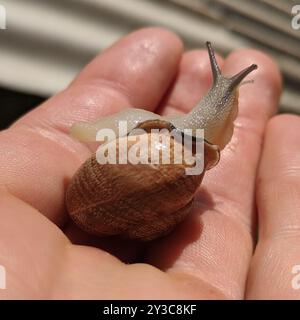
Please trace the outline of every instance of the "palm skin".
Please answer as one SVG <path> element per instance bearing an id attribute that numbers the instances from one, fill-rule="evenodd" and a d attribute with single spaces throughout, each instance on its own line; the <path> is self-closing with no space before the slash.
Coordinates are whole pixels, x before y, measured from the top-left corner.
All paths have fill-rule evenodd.
<path id="1" fill-rule="evenodd" d="M 233 52 L 224 60 L 217 58 L 224 74 L 231 75 L 254 62 L 260 67 L 253 75 L 254 84 L 242 86 L 240 90 L 240 107 L 232 141 L 223 151 L 219 165 L 207 173 L 196 197 L 194 210 L 190 217 L 168 236 L 147 244 L 120 240 L 116 238 L 101 239 L 87 235 L 79 230 L 68 218 L 64 203 L 64 196 L 67 184 L 80 165 L 91 153 L 87 147 L 69 137 L 68 132 L 71 124 L 78 121 L 87 121 L 116 112 L 126 107 L 144 107 L 164 114 L 189 111 L 209 88 L 211 81 L 211 72 L 206 50 L 195 50 L 183 53 L 183 47 L 179 38 L 167 30 L 156 28 L 146 28 L 128 35 L 99 56 L 86 67 L 67 89 L 23 117 L 10 128 L 0 133 L 0 181 L 1 189 L 0 212 L 1 216 L 0 235 L 0 264 L 5 266 L 7 275 L 7 290 L 0 290 L 0 298 L 33 299 L 129 299 L 133 298 L 146 299 L 230 299 L 278 297 L 278 293 L 264 276 L 268 262 L 272 270 L 272 261 L 266 261 L 266 253 L 273 244 L 263 236 L 274 222 L 264 214 L 258 245 L 252 261 L 256 240 L 257 225 L 255 196 L 258 192 L 258 216 L 261 223 L 261 210 L 266 213 L 270 194 L 264 183 L 270 183 L 265 173 L 271 170 L 269 163 L 273 161 L 270 143 L 280 126 L 300 126 L 300 120 L 293 116 L 275 117 L 267 127 L 265 143 L 267 150 L 263 152 L 260 169 L 258 170 L 264 134 L 268 120 L 276 112 L 281 86 L 280 74 L 275 64 L 265 55 L 254 50 L 242 49 Z M 287 282 L 285 295 L 291 298 L 299 297 L 299 292 L 293 291 Z M 296 263 L 298 253 L 294 250 L 292 259 Z M 295 223 L 299 225 L 300 217 L 294 217 Z M 259 171 L 259 187 L 255 178 Z M 269 283 L 268 289 L 263 285 Z M 282 254 L 283 248 L 277 254 Z"/>

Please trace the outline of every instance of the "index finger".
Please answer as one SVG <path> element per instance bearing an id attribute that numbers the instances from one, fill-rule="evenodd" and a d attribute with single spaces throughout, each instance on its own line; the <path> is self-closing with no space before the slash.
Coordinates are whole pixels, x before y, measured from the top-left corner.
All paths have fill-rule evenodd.
<path id="1" fill-rule="evenodd" d="M 89 156 L 90 152 L 85 146 L 69 137 L 67 133 L 73 122 L 93 120 L 101 116 L 118 111 L 126 107 L 141 107 L 145 106 L 149 109 L 154 109 L 169 86 L 176 72 L 182 51 L 182 44 L 176 35 L 166 30 L 158 28 L 147 28 L 133 33 L 121 40 L 91 62 L 70 86 L 65 90 L 28 114 L 16 123 L 9 129 L 0 134 L 0 147 L 4 152 L 0 152 L 0 185 L 7 189 L 14 195 L 33 206 L 57 224 L 62 225 L 66 216 L 64 201 L 65 188 L 69 180 L 81 163 Z"/>

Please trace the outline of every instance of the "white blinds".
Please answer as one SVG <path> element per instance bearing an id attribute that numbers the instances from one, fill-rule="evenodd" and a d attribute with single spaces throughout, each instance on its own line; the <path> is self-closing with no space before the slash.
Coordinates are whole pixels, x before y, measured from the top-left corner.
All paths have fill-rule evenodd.
<path id="1" fill-rule="evenodd" d="M 0 85 L 36 94 L 51 95 L 65 87 L 82 67 L 87 62 L 97 53 L 131 30 L 144 26 L 157 25 L 168 27 L 182 36 L 188 47 L 198 47 L 204 44 L 209 39 L 219 51 L 224 54 L 235 48 L 248 46 L 260 48 L 272 54 L 279 63 L 287 81 L 284 95 L 281 103 L 283 110 L 300 111 L 300 91 L 300 67 L 300 30 L 296 31 L 291 28 L 291 8 L 294 2 L 290 0 L 100 0 L 0 0 L 0 4 L 4 5 L 7 12 L 7 30 L 0 30 Z"/>

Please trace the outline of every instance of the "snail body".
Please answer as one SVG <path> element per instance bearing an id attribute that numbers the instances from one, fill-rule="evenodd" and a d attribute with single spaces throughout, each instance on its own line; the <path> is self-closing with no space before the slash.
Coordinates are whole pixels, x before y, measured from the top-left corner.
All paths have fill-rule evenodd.
<path id="1" fill-rule="evenodd" d="M 141 155 L 152 148 L 150 129 L 164 129 L 183 134 L 185 129 L 191 129 L 193 135 L 196 129 L 204 129 L 204 160 L 202 173 L 195 175 L 186 175 L 186 169 L 195 166 L 195 154 L 192 153 L 191 158 L 178 163 L 172 161 L 168 164 L 159 163 L 153 164 L 136 164 L 130 163 L 102 164 L 97 161 L 97 153 L 93 154 L 77 171 L 69 184 L 66 195 L 66 206 L 71 217 L 79 227 L 88 232 L 99 236 L 120 235 L 146 241 L 160 237 L 168 233 L 190 213 L 194 196 L 203 178 L 205 172 L 217 164 L 220 152 L 230 140 L 233 132 L 233 122 L 237 114 L 238 100 L 238 86 L 247 75 L 258 66 L 252 65 L 230 78 L 224 77 L 221 73 L 215 58 L 211 45 L 207 43 L 213 76 L 213 85 L 207 94 L 191 112 L 186 115 L 178 117 L 163 117 L 152 112 L 141 109 L 127 109 L 116 114 L 101 119 L 93 123 L 77 123 L 71 129 L 71 135 L 82 141 L 95 141 L 99 130 L 106 128 L 112 129 L 117 135 L 117 141 L 107 141 L 106 148 L 115 143 L 116 154 L 127 152 L 133 143 L 128 136 L 135 128 L 145 129 L 143 142 L 139 146 Z M 168 144 L 161 143 L 160 147 L 169 153 L 172 159 L 176 156 L 177 150 L 185 154 L 188 147 L 173 137 Z M 120 121 L 127 121 L 127 131 L 118 137 Z M 126 149 L 119 147 L 124 144 L 128 147 Z"/>

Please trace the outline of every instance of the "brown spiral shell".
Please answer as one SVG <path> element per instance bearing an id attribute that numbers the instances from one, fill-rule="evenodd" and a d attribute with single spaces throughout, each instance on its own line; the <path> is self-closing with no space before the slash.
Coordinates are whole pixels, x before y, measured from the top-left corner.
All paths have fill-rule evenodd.
<path id="1" fill-rule="evenodd" d="M 101 236 L 118 235 L 143 240 L 152 240 L 168 233 L 187 216 L 191 209 L 194 196 L 202 180 L 205 170 L 199 175 L 186 175 L 185 169 L 194 165 L 185 163 L 176 164 L 172 163 L 175 144 L 182 143 L 171 138 L 170 147 L 171 164 L 98 164 L 95 153 L 82 165 L 72 179 L 68 187 L 66 195 L 66 203 L 69 214 L 78 226 L 89 233 Z M 214 147 L 205 142 L 204 149 L 205 158 L 204 165 L 206 169 L 217 161 L 218 153 Z M 128 148 L 132 147 L 132 142 L 127 140 Z M 118 142 L 116 155 L 119 156 L 119 144 Z M 128 137 L 124 137 L 118 141 L 122 143 Z M 151 143 L 144 147 L 151 148 Z M 149 140 L 151 135 L 147 134 Z"/>

